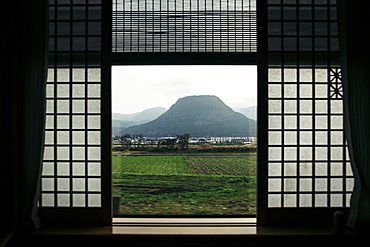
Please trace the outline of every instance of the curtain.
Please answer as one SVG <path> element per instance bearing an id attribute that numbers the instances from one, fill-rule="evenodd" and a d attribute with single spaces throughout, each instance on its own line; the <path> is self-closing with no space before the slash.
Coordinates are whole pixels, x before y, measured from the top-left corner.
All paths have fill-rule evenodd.
<path id="1" fill-rule="evenodd" d="M 345 125 L 346 136 L 348 143 L 351 164 L 355 179 L 355 183 L 351 201 L 350 210 L 347 221 L 347 226 L 355 230 L 361 231 L 370 229 L 370 94 L 370 40 L 369 36 L 370 22 L 368 8 L 363 7 L 369 1 L 361 0 L 338 0 L 338 9 L 341 61 L 344 92 L 344 103 Z"/>
<path id="2" fill-rule="evenodd" d="M 1 131 L 5 146 L 5 156 L 7 161 L 2 163 L 4 173 L 1 175 L 5 188 L 2 188 L 1 196 L 7 196 L 8 205 L 7 210 L 2 214 L 11 214 L 6 216 L 8 228 L 12 231 L 37 229 L 41 225 L 37 213 L 37 207 L 40 191 L 40 181 L 43 153 L 45 114 L 45 89 L 47 72 L 48 32 L 48 0 L 28 0 L 26 1 L 6 1 L 2 7 L 4 11 L 9 13 L 6 22 L 3 24 L 5 28 L 5 48 L 3 60 L 6 64 L 3 75 L 4 81 L 2 91 L 2 118 L 6 121 L 2 122 Z"/>

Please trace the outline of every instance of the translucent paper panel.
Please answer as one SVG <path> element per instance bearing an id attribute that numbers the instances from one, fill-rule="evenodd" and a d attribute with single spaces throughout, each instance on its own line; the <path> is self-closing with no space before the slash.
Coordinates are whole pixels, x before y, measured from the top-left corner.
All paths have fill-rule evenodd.
<path id="1" fill-rule="evenodd" d="M 91 207 L 101 207 L 101 195 L 99 194 L 88 194 L 88 206 Z"/>
<path id="2" fill-rule="evenodd" d="M 101 205 L 100 197 L 101 189 L 101 168 L 100 164 L 101 158 L 101 130 L 100 118 L 101 106 L 101 88 L 100 84 L 101 74 L 100 69 L 96 68 L 79 68 L 61 69 L 49 69 L 48 84 L 48 107 L 45 136 L 45 146 L 42 190 L 46 192 L 64 192 L 57 195 L 56 203 L 50 199 L 53 197 L 45 195 L 43 198 L 47 200 L 43 206 L 80 207 L 96 207 Z M 73 194 L 76 192 L 89 192 L 100 193 L 95 195 Z M 71 192 L 72 197 L 68 196 Z"/>
<path id="3" fill-rule="evenodd" d="M 268 101 L 268 179 L 269 207 L 324 207 L 343 206 L 347 205 L 347 201 L 343 199 L 343 193 L 353 186 L 350 170 L 347 166 L 348 158 L 343 128 L 343 103 L 340 97 L 333 97 L 328 93 L 331 86 L 330 76 L 337 69 L 309 68 L 294 68 L 290 67 L 285 69 L 277 68 L 269 68 Z"/>
<path id="4" fill-rule="evenodd" d="M 71 206 L 76 207 L 85 207 L 86 205 L 86 199 L 85 195 L 81 194 L 73 194 L 73 205 Z"/>
<path id="5" fill-rule="evenodd" d="M 101 128 L 102 74 L 102 1 L 49 1 L 50 10 L 49 21 L 49 64 L 46 89 L 47 103 L 44 159 L 42 177 L 42 193 L 40 205 L 46 207 L 101 207 L 101 182 L 102 170 L 101 161 L 102 132 Z"/>

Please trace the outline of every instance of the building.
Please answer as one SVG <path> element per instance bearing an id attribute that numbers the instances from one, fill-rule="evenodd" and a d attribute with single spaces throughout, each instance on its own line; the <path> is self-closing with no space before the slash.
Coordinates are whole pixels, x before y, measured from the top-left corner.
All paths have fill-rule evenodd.
<path id="1" fill-rule="evenodd" d="M 178 236 L 174 238 L 166 236 L 157 237 L 149 236 L 142 237 L 126 236 L 108 236 L 108 234 L 102 234 L 105 236 L 92 236 L 82 234 L 78 236 L 72 236 L 71 234 L 61 237 L 59 228 L 52 234 L 39 235 L 35 234 L 24 234 L 22 224 L 23 220 L 28 220 L 23 216 L 30 213 L 22 212 L 33 199 L 25 198 L 24 192 L 26 188 L 32 186 L 25 180 L 34 181 L 24 164 L 30 160 L 30 153 L 27 152 L 32 144 L 33 140 L 40 135 L 31 123 L 39 121 L 35 115 L 27 115 L 32 107 L 30 103 L 34 100 L 24 97 L 34 88 L 27 83 L 31 80 L 37 80 L 36 74 L 32 72 L 42 60 L 29 60 L 39 48 L 41 50 L 45 47 L 40 43 L 36 42 L 32 43 L 32 37 L 39 36 L 43 30 L 34 15 L 38 16 L 42 16 L 43 10 L 37 5 L 36 1 L 26 1 L 23 5 L 18 2 L 6 3 L 5 7 L 1 9 L 7 12 L 16 11 L 17 14 L 10 16 L 3 14 L 4 17 L 8 16 L 6 21 L 3 21 L 5 33 L 8 35 L 4 46 L 7 64 L 4 68 L 5 81 L 10 81 L 6 89 L 2 90 L 2 116 L 4 116 L 2 123 L 2 137 L 6 145 L 2 148 L 3 156 L 8 158 L 8 162 L 4 157 L 1 169 L 1 178 L 2 198 L 6 198 L 3 207 L 4 218 L 1 223 L 3 233 L 16 233 L 10 238 L 10 243 L 22 245 L 33 241 L 42 246 L 57 242 L 62 245 L 72 241 L 77 241 L 82 239 L 88 242 L 96 242 L 116 244 L 122 241 L 136 241 L 136 245 L 151 243 L 149 244 L 158 243 L 162 246 L 167 240 L 171 243 L 198 243 L 227 243 L 243 241 L 248 241 L 257 243 L 268 243 L 280 241 L 282 242 L 289 241 L 296 243 L 297 241 L 306 242 L 313 244 L 318 241 L 327 240 L 338 243 L 360 243 L 367 237 L 360 235 L 352 235 L 348 234 L 339 238 L 329 235 L 323 235 L 318 233 L 322 228 L 314 227 L 309 230 L 306 229 L 294 236 L 288 236 L 284 229 L 280 228 L 275 228 L 275 234 L 267 234 L 263 237 L 263 229 L 260 235 L 254 236 L 220 236 L 204 236 L 204 238 L 200 238 L 192 236 Z M 265 52 L 260 53 L 260 63 L 267 59 L 282 68 L 287 69 L 286 74 L 289 78 L 290 68 L 282 66 L 280 62 L 288 62 L 292 60 L 301 59 L 300 62 L 305 62 L 314 60 L 318 65 L 328 69 L 327 64 L 322 64 L 322 61 L 330 57 L 326 52 L 320 53 L 315 49 L 299 53 L 294 53 L 296 45 L 300 42 L 313 45 L 311 36 L 307 34 L 297 35 L 298 25 L 307 25 L 312 27 L 312 17 L 301 16 L 303 20 L 298 22 L 296 18 L 300 10 L 304 14 L 306 9 L 312 14 L 313 9 L 318 18 L 328 19 L 329 18 L 321 15 L 323 10 L 331 12 L 335 1 L 324 1 L 320 0 L 312 1 L 299 1 L 298 6 L 296 1 L 283 1 L 269 0 L 264 2 L 259 6 L 270 7 L 269 18 L 269 23 L 263 21 L 263 11 L 259 13 L 262 21 L 258 23 L 260 29 L 267 31 L 267 24 L 270 24 L 270 42 L 271 53 Z M 96 47 L 103 34 L 96 34 L 99 21 L 95 15 L 100 1 L 90 1 L 94 6 L 85 6 L 86 1 L 79 0 L 74 2 L 78 5 L 74 6 L 73 13 L 85 13 L 80 11 L 86 10 L 90 11 L 88 17 L 93 22 L 90 27 L 88 37 L 81 34 L 73 37 L 75 42 L 70 43 L 68 37 L 65 33 L 55 37 L 60 38 L 55 44 L 61 45 L 61 51 L 54 54 L 60 59 L 67 62 L 76 61 L 81 64 L 81 68 L 74 68 L 76 73 L 76 80 L 80 80 L 81 77 L 91 79 L 92 85 L 98 85 L 96 77 L 98 70 L 95 70 L 94 64 L 98 59 L 95 55 L 105 48 L 104 43 L 102 47 Z M 364 27 L 367 27 L 367 19 L 356 20 L 355 18 L 365 17 L 362 12 L 364 1 L 348 1 L 348 14 L 353 18 L 353 22 L 347 22 L 348 27 L 347 32 L 347 39 L 348 51 L 353 53 L 347 54 L 349 62 L 353 62 L 352 54 L 356 54 L 358 57 L 357 69 L 350 68 L 356 72 L 349 75 L 361 75 L 366 77 L 366 73 L 362 73 L 368 67 L 368 60 L 360 58 L 368 53 L 367 38 L 360 35 L 365 35 Z M 110 213 L 100 211 L 98 207 L 88 208 L 87 206 L 76 208 L 71 207 L 49 208 L 43 211 L 42 221 L 53 221 L 54 224 L 63 218 L 67 221 L 68 217 L 80 220 L 85 219 L 84 224 L 90 226 L 96 225 L 100 219 L 100 224 L 108 225 L 107 219 L 111 218 Z M 280 210 L 276 209 L 265 209 L 276 218 L 275 225 L 280 221 L 279 215 L 284 216 L 289 215 L 291 220 L 283 221 L 290 226 L 299 224 L 307 226 L 306 219 L 317 216 L 328 219 L 327 211 L 319 209 L 314 209 L 308 208 L 300 209 L 289 207 L 285 207 Z M 82 127 L 85 123 L 96 124 L 93 119 L 100 114 L 94 111 L 94 105 L 100 100 L 99 96 L 93 94 L 87 101 L 87 110 L 92 112 L 88 112 L 87 117 L 90 117 L 91 122 L 86 121 L 78 122 L 78 118 L 75 119 L 77 123 L 67 121 L 66 124 L 81 124 L 78 128 L 82 128 L 95 142 L 94 133 L 90 133 L 88 127 Z M 98 191 L 89 191 L 91 204 L 94 205 L 96 197 L 102 196 L 100 205 L 107 202 L 109 208 L 109 202 L 103 192 L 110 182 L 105 182 L 104 175 L 102 178 L 102 189 Z M 66 24 L 71 15 L 69 11 L 70 10 L 69 1 L 59 1 L 60 5 L 60 14 L 57 20 L 65 20 L 60 22 Z M 321 42 L 328 46 L 335 45 L 335 40 L 327 34 L 323 34 L 316 33 L 313 37 L 318 44 Z M 93 160 L 96 158 L 95 153 L 99 148 L 99 144 L 93 143 L 88 148 L 87 153 L 84 152 L 80 153 L 76 152 L 76 155 L 87 155 Z M 64 98 L 60 96 L 62 101 L 60 103 L 60 110 L 64 111 L 62 114 L 70 110 L 79 110 L 64 104 L 68 97 Z M 73 146 L 65 144 L 61 144 L 61 156 L 63 150 L 67 152 L 70 148 L 75 151 L 82 150 L 82 146 Z M 110 134 L 103 126 L 110 126 L 110 123 L 102 122 L 101 136 L 107 136 L 110 145 L 111 139 Z M 301 195 L 290 191 L 274 191 L 273 195 Z M 76 194 L 75 201 L 77 204 L 80 193 L 60 193 L 61 199 L 65 194 L 67 198 L 72 197 Z M 261 79 L 267 81 L 267 72 L 265 67 L 260 70 Z M 230 62 L 234 56 L 236 62 L 243 57 L 237 53 L 228 56 Z M 279 37 L 279 29 L 275 29 L 284 25 L 284 33 L 283 38 Z M 72 74 L 61 74 L 61 78 L 56 78 L 63 80 L 63 76 L 69 79 L 74 78 Z M 260 49 L 267 48 L 267 39 L 259 44 Z M 86 64 L 90 65 L 93 63 L 91 70 L 80 69 Z M 91 53 L 79 50 L 86 46 L 94 52 Z M 286 104 L 286 110 L 293 110 L 294 104 Z M 190 58 L 195 55 L 188 54 L 189 58 L 184 55 L 179 55 L 179 59 Z M 49 195 L 54 198 L 54 192 L 46 190 L 45 195 Z M 351 130 L 353 133 L 364 124 L 360 122 L 358 127 Z M 135 54 L 137 55 L 133 60 L 138 59 L 145 55 L 141 54 Z M 169 63 L 169 58 L 165 54 L 163 59 Z M 258 136 L 260 143 L 264 141 L 264 137 Z M 356 135 L 352 139 L 364 141 Z M 335 88 L 336 95 L 340 93 L 340 88 Z M 106 151 L 105 149 L 101 158 L 105 160 Z M 69 45 L 73 43 L 75 45 L 71 52 Z M 202 54 L 201 60 L 207 58 L 207 54 Z M 78 16 L 71 16 L 77 20 L 82 22 Z M 105 95 L 107 88 L 103 85 L 104 90 L 102 94 Z M 365 87 L 359 91 L 365 92 L 366 85 L 360 85 Z M 73 126 L 66 128 L 70 131 L 74 130 Z M 269 216 L 262 220 L 266 223 L 269 219 Z M 350 193 L 346 191 L 339 195 L 346 195 Z M 86 104 L 79 101 L 73 102 L 77 104 Z M 98 131 L 96 125 L 91 131 Z M 67 138 L 62 132 L 60 138 Z M 282 144 L 276 144 L 279 148 L 284 147 Z M 356 109 L 361 109 L 362 105 L 360 103 Z M 337 193 L 327 193 L 328 197 Z M 368 225 L 368 221 L 364 220 L 364 226 Z M 292 175 L 293 181 L 298 177 Z M 356 14 L 353 15 L 352 10 L 356 10 Z M 366 201 L 366 196 L 360 198 Z M 312 232 L 312 236 L 308 237 L 306 236 Z M 267 117 L 263 119 L 267 124 Z M 283 130 L 282 134 L 289 134 Z M 92 55 L 91 60 L 86 58 Z M 359 115 L 366 116 L 365 112 Z M 261 216 L 264 217 L 264 212 L 261 212 Z M 267 157 L 267 152 L 262 153 Z M 309 179 L 316 176 L 310 175 Z M 108 32 L 103 35 L 111 35 Z M 103 62 L 109 62 L 109 58 Z M 291 93 L 288 89 L 285 93 Z M 264 106 L 260 111 L 264 112 Z M 102 118 L 106 113 L 102 112 Z M 291 111 L 286 115 L 293 114 Z M 18 99 L 25 99 L 23 102 Z M 93 165 L 99 162 L 92 162 Z M 56 1 L 51 1 L 52 5 Z M 67 26 L 65 30 L 70 30 Z M 338 75 L 334 73 L 334 78 Z M 81 98 L 77 96 L 77 101 Z M 80 113 L 76 113 L 77 118 Z M 355 125 L 357 121 L 351 123 Z M 27 136 L 22 135 L 27 132 Z M 83 203 L 88 204 L 88 200 Z M 364 131 L 363 136 L 367 133 Z M 242 59 L 242 63 L 246 62 Z M 94 93 L 93 89 L 90 93 Z M 57 25 L 58 22 L 53 22 Z M 308 193 L 301 193 L 304 195 Z"/>

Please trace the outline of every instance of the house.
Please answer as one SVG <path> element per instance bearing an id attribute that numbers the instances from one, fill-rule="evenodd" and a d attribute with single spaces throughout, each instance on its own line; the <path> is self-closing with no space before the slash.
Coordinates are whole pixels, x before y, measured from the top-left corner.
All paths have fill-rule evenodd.
<path id="1" fill-rule="evenodd" d="M 32 201 L 32 197 L 26 198 L 24 191 L 31 186 L 30 182 L 35 181 L 28 169 L 32 170 L 26 163 L 34 164 L 31 159 L 37 159 L 37 152 L 32 152 L 37 149 L 35 140 L 40 134 L 39 129 L 34 127 L 33 123 L 41 122 L 29 109 L 33 109 L 31 102 L 38 99 L 27 98 L 35 88 L 29 85 L 29 81 L 38 81 L 37 73 L 33 73 L 43 60 L 33 60 L 34 52 L 41 50 L 45 47 L 41 41 L 37 42 L 33 41 L 42 34 L 44 29 L 37 20 L 46 10 L 44 5 L 38 1 L 31 0 L 20 3 L 16 1 L 7 1 L 2 9 L 7 20 L 2 21 L 5 38 L 4 53 L 6 62 L 3 73 L 3 80 L 6 84 L 1 92 L 2 119 L 1 136 L 4 143 L 2 150 L 3 163 L 1 167 L 0 174 L 3 215 L 1 222 L 2 239 L 11 246 L 22 246 L 29 245 L 48 246 L 81 245 L 81 240 L 87 245 L 116 246 L 128 243 L 133 246 L 157 245 L 164 246 L 169 245 L 173 246 L 190 245 L 204 246 L 218 244 L 228 244 L 243 245 L 253 243 L 257 245 L 279 244 L 284 245 L 295 245 L 299 243 L 315 244 L 329 241 L 333 244 L 351 244 L 356 245 L 367 244 L 368 236 L 349 231 L 343 236 L 331 235 L 333 228 L 301 223 L 309 218 L 318 217 L 328 217 L 321 209 L 317 210 L 305 209 L 300 210 L 287 206 L 280 210 L 276 209 L 269 209 L 270 213 L 280 221 L 279 217 L 296 216 L 295 221 L 284 220 L 285 227 L 257 226 L 257 234 L 250 236 L 243 236 L 224 235 L 212 236 L 208 235 L 200 236 L 189 235 L 157 236 L 113 235 L 111 229 L 106 220 L 111 217 L 109 213 L 99 211 L 100 206 L 76 208 L 67 206 L 59 208 L 50 206 L 42 217 L 43 222 L 54 221 L 54 227 L 49 227 L 47 223 L 37 232 L 25 232 L 23 227 L 34 223 L 23 216 L 31 213 L 24 211 Z M 67 34 L 63 33 L 50 46 L 57 44 L 61 46 L 62 52 L 53 54 L 58 56 L 49 58 L 65 62 L 64 66 L 58 67 L 61 77 L 56 79 L 65 80 L 74 79 L 79 80 L 88 78 L 91 85 L 98 85 L 96 79 L 99 72 L 94 63 L 99 59 L 99 41 L 101 37 L 95 33 L 99 31 L 97 17 L 99 1 L 90 1 L 94 6 L 86 6 L 84 0 L 73 1 L 77 4 L 70 13 L 69 0 L 51 1 L 51 4 L 60 3 L 58 17 L 65 29 L 59 31 L 71 32 L 68 20 L 71 16 L 76 19 L 78 24 L 82 22 L 77 13 L 87 9 L 89 13 L 88 17 L 93 23 L 87 27 L 91 35 L 90 40 L 81 34 L 75 36 L 71 43 Z M 300 42 L 312 45 L 312 41 L 307 34 L 298 37 L 296 33 L 296 24 L 312 26 L 309 17 L 302 16 L 303 22 L 294 21 L 300 10 L 304 13 L 312 13 L 314 6 L 315 14 L 319 19 L 323 9 L 331 12 L 334 1 L 317 0 L 313 1 L 298 1 L 306 6 L 296 6 L 297 1 L 283 1 L 285 5 L 278 0 L 269 0 L 262 3 L 270 5 L 269 19 L 274 20 L 270 22 L 270 48 L 275 51 L 280 51 L 275 53 L 265 53 L 259 57 L 259 63 L 267 59 L 274 65 L 282 60 L 287 63 L 291 59 L 297 59 L 297 54 L 281 52 L 281 46 L 290 51 L 294 51 Z M 92 164 L 97 165 L 96 159 L 100 159 L 96 152 L 100 148 L 93 137 L 98 128 L 96 117 L 100 115 L 95 110 L 100 97 L 95 94 L 84 103 L 81 102 L 81 95 L 70 105 L 66 104 L 67 96 L 60 96 L 60 103 L 48 109 L 48 114 L 53 114 L 53 109 L 61 110 L 61 115 L 58 111 L 55 117 L 65 117 L 70 110 L 75 114 L 73 119 L 61 119 L 65 129 L 72 130 L 74 124 L 76 128 L 82 128 L 88 139 L 92 138 L 95 142 L 86 150 L 81 146 L 75 145 L 61 144 L 61 148 L 50 153 L 50 159 L 56 154 L 62 158 L 66 156 L 75 155 L 88 156 L 93 160 Z M 367 38 L 361 35 L 366 33 L 368 18 L 364 18 L 362 23 L 358 20 L 354 21 L 355 25 L 348 27 L 347 32 L 347 38 L 348 50 L 352 52 L 358 56 L 358 67 L 355 74 L 366 76 L 362 71 L 368 67 L 369 61 L 360 57 L 369 52 Z M 307 65 L 307 61 L 315 61 L 318 66 L 323 66 L 322 61 L 328 59 L 327 53 L 322 54 L 317 52 L 312 54 L 306 50 L 299 54 L 299 61 Z M 365 1 L 353 0 L 348 1 L 348 14 L 353 18 L 368 17 L 362 12 Z M 100 205 L 95 199 L 100 197 L 99 191 L 89 191 L 87 202 L 80 198 L 81 193 L 75 193 L 75 202 L 88 203 L 92 205 Z M 45 199 L 67 201 L 74 195 L 61 190 L 59 194 L 54 196 L 53 192 L 45 191 Z M 62 69 L 69 66 L 70 62 L 82 63 L 82 66 L 88 64 L 93 67 L 88 69 L 74 68 L 72 75 Z M 283 194 L 288 206 L 291 195 L 297 195 L 290 191 L 272 191 L 271 198 L 277 198 Z M 322 42 L 329 46 L 333 40 L 328 35 L 314 34 L 314 41 L 318 43 Z M 77 222 L 62 226 L 62 220 L 73 217 L 84 222 L 85 226 L 76 228 Z M 73 106 L 87 106 L 87 111 L 91 111 L 85 120 L 81 121 L 80 117 L 85 115 Z M 293 110 L 297 107 L 292 100 L 286 104 L 287 115 L 291 116 Z M 111 143 L 110 133 L 102 128 L 102 137 L 107 136 L 109 147 Z M 279 29 L 274 28 L 284 25 L 284 39 L 278 37 Z M 82 25 L 72 31 L 81 32 L 86 32 L 86 26 Z M 69 138 L 62 133 L 58 133 L 61 143 Z M 267 82 L 267 71 L 261 69 L 260 74 Z M 84 52 L 83 47 L 88 47 L 95 52 L 90 53 Z M 49 123 L 49 129 L 53 129 L 58 123 Z M 236 60 L 242 59 L 243 54 L 235 54 Z M 260 28 L 267 27 L 268 23 L 260 22 Z M 267 41 L 258 44 L 262 47 L 267 47 Z M 267 118 L 263 118 L 264 122 L 259 121 L 262 125 L 267 124 Z M 86 127 L 86 123 L 94 126 L 91 130 Z M 136 60 L 146 54 L 136 54 Z M 291 70 L 287 70 L 285 75 L 289 78 Z M 354 61 L 350 53 L 347 61 Z M 360 137 L 353 135 L 354 139 L 363 141 Z M 201 60 L 206 59 L 207 54 L 202 54 Z M 265 137 L 258 136 L 260 144 Z M 165 58 L 170 62 L 172 53 Z M 104 126 L 112 126 L 108 123 L 101 121 Z M 359 48 L 360 52 L 355 53 L 353 48 Z M 102 178 L 102 187 L 107 186 Z M 281 143 L 275 145 L 279 148 L 283 147 Z M 362 222 L 365 226 L 369 224 L 366 220 Z M 12 12 L 16 13 L 9 16 L 6 12 Z M 272 177 L 273 181 L 277 181 L 278 177 Z M 339 194 L 343 196 L 349 194 L 345 192 Z M 361 109 L 362 105 L 360 103 L 356 108 Z M 292 175 L 288 175 L 288 178 L 297 178 Z M 270 202 L 279 204 L 279 200 Z M 366 201 L 366 196 L 359 198 Z M 286 90 L 287 95 L 293 91 Z M 101 202 L 105 203 L 106 199 L 104 197 Z M 276 70 L 275 76 L 281 71 Z M 310 179 L 316 176 L 306 176 Z M 355 15 L 350 11 L 356 10 Z M 352 132 L 361 127 L 357 126 Z M 178 55 L 183 58 L 187 55 Z M 278 156 L 279 152 L 272 154 Z M 69 45 L 73 46 L 72 52 Z M 281 179 L 277 184 L 282 184 Z M 347 21 L 347 25 L 353 24 Z M 92 89 L 89 93 L 95 93 Z M 264 106 L 260 111 L 264 112 Z M 306 196 L 309 193 L 301 193 Z M 365 92 L 362 87 L 360 91 Z M 287 118 L 285 124 L 289 123 Z M 83 142 L 84 138 L 78 140 Z M 294 181 L 289 179 L 288 183 Z M 292 99 L 297 99 L 292 95 Z M 101 116 L 105 116 L 103 111 Z M 363 132 L 363 137 L 367 132 Z M 268 153 L 263 153 L 266 157 Z M 327 179 L 327 175 L 322 175 Z M 189 55 L 190 58 L 195 55 Z M 355 125 L 356 121 L 351 123 Z M 329 2 L 329 6 L 325 6 Z M 100 224 L 96 223 L 100 220 Z M 296 227 L 300 223 L 300 227 Z"/>

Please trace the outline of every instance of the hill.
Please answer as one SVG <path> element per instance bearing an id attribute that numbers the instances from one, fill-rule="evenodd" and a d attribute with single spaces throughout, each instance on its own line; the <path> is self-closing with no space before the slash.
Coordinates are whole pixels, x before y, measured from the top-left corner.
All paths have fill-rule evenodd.
<path id="1" fill-rule="evenodd" d="M 241 113 L 247 117 L 254 120 L 257 120 L 257 106 L 250 106 L 252 107 L 244 108 L 235 109 L 236 111 Z"/>
<path id="2" fill-rule="evenodd" d="M 166 109 L 161 107 L 155 107 L 153 108 L 147 109 L 141 112 L 130 114 L 113 113 L 112 116 L 112 134 L 115 135 L 119 135 L 122 131 L 122 130 L 131 126 L 137 125 L 149 122 L 153 120 L 159 116 L 166 111 Z"/>
<path id="3" fill-rule="evenodd" d="M 115 135 L 119 135 L 122 130 L 131 126 L 137 125 L 141 123 L 131 121 L 123 120 L 112 119 L 112 133 L 115 137 Z"/>
<path id="4" fill-rule="evenodd" d="M 155 119 L 166 111 L 168 109 L 166 109 L 162 107 L 155 107 L 153 108 L 147 109 L 143 111 L 138 113 L 135 117 L 133 117 L 132 121 L 139 122 L 141 123 L 148 122 Z"/>
<path id="5" fill-rule="evenodd" d="M 167 111 L 154 120 L 147 123 L 129 127 L 123 130 L 120 134 L 142 134 L 145 136 L 155 137 L 174 136 L 178 134 L 188 133 L 192 136 L 196 137 L 209 136 L 256 136 L 256 122 L 253 120 L 246 117 L 242 114 L 234 111 L 221 100 L 218 97 L 209 95 L 202 95 L 200 96 L 188 96 L 180 99 Z"/>
<path id="6" fill-rule="evenodd" d="M 148 121 L 146 122 L 153 120 L 160 115 L 166 111 L 168 109 L 166 109 L 162 107 L 153 107 L 155 108 L 150 108 L 140 112 L 129 114 L 113 113 L 112 115 L 112 119 L 115 120 L 119 120 L 124 122 L 127 121 L 138 122 L 142 123 L 144 121 Z"/>

